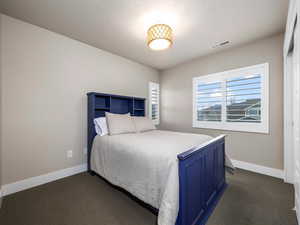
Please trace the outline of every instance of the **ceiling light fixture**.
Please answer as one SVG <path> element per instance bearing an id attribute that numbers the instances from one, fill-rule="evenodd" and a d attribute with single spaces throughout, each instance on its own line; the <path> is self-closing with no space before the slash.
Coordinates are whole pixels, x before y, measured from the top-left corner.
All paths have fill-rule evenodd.
<path id="1" fill-rule="evenodd" d="M 165 24 L 155 24 L 148 29 L 147 36 L 147 43 L 149 47 L 153 50 L 163 50 L 169 48 L 172 44 L 173 42 L 172 31 L 171 27 Z"/>

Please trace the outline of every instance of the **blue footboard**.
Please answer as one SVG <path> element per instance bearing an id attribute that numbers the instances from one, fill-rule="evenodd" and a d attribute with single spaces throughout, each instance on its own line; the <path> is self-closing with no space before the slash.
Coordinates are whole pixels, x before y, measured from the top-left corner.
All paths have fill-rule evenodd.
<path id="1" fill-rule="evenodd" d="M 204 225 L 213 211 L 217 203 L 221 197 L 226 187 L 225 174 L 225 136 L 222 135 L 200 146 L 196 147 L 178 155 L 179 167 L 179 212 L 176 225 Z"/>

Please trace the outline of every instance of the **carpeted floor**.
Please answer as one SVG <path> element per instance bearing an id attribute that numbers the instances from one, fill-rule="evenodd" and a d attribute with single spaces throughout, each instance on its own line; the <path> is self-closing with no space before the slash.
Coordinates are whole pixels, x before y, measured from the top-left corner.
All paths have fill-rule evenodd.
<path id="1" fill-rule="evenodd" d="M 3 225 L 156 225 L 156 216 L 123 193 L 115 189 L 99 178 L 85 173 L 77 175 L 21 192 L 5 197 L 2 208 L 0 211 L 0 224 Z M 234 176 L 229 175 L 227 179 L 229 186 L 214 212 L 206 225 L 297 225 L 295 212 L 292 209 L 294 205 L 293 200 L 293 189 L 292 185 L 284 184 L 281 180 L 249 172 L 238 170 Z"/>

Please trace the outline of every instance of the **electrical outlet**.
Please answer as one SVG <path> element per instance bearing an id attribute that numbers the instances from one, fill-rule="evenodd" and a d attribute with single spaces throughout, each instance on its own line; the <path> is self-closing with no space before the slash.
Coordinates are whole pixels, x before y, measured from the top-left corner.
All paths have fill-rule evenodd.
<path id="1" fill-rule="evenodd" d="M 83 150 L 83 154 L 86 155 L 87 155 L 87 148 L 86 146 Z"/>
<path id="2" fill-rule="evenodd" d="M 68 150 L 67 152 L 67 156 L 68 158 L 72 158 L 73 155 L 73 151 L 72 150 Z"/>

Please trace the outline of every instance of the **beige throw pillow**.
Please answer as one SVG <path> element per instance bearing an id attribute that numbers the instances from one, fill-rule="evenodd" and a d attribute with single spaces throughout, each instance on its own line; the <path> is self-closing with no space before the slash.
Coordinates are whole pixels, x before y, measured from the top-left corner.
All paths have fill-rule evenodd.
<path id="1" fill-rule="evenodd" d="M 149 118 L 145 117 L 133 117 L 134 122 L 135 126 L 137 132 L 142 132 L 146 131 L 155 130 L 156 128 L 153 123 Z"/>
<path id="2" fill-rule="evenodd" d="M 107 121 L 109 135 L 113 135 L 127 133 L 134 133 L 136 132 L 134 123 L 129 113 L 127 114 L 115 114 L 106 112 L 105 114 Z"/>

